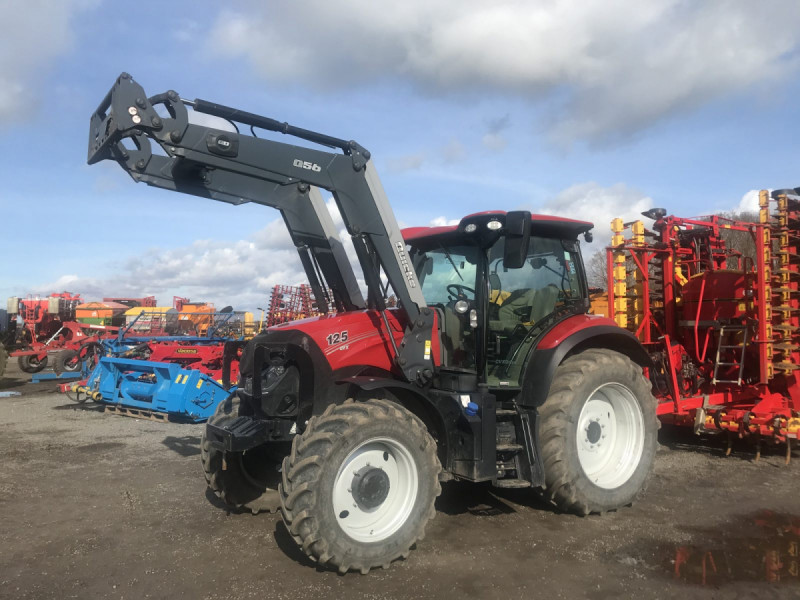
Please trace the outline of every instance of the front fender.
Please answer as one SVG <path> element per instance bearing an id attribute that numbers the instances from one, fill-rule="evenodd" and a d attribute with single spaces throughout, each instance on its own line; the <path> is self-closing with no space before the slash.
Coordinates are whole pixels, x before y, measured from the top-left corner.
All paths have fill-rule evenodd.
<path id="1" fill-rule="evenodd" d="M 402 381 L 386 377 L 363 375 L 338 378 L 335 383 L 349 386 L 348 397 L 356 397 L 358 391 L 366 392 L 372 397 L 382 397 L 381 392 L 386 392 L 394 400 L 422 420 L 428 430 L 437 442 L 439 457 L 443 465 L 448 465 L 448 432 L 445 426 L 442 411 L 418 386 Z"/>

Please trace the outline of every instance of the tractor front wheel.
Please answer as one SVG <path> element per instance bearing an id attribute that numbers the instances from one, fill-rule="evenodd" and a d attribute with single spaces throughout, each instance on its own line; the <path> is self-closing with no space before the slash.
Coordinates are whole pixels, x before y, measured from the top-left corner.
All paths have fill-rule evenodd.
<path id="1" fill-rule="evenodd" d="M 546 484 L 542 494 L 562 510 L 582 515 L 607 512 L 630 504 L 643 492 L 652 467 L 657 446 L 656 401 L 652 395 L 650 382 L 645 378 L 641 367 L 622 354 L 606 349 L 589 349 L 567 359 L 557 368 L 547 400 L 539 410 L 539 431 Z"/>
<path id="2" fill-rule="evenodd" d="M 305 431 L 294 438 L 291 454 L 284 459 L 280 490 L 283 519 L 290 533 L 306 554 L 320 564 L 331 566 L 344 573 L 351 569 L 366 573 L 373 567 L 387 568 L 397 558 L 406 557 L 415 543 L 423 538 L 426 525 L 435 514 L 434 501 L 441 491 L 438 477 L 441 470 L 434 441 L 421 421 L 402 407 L 389 401 L 373 399 L 363 402 L 349 400 L 342 404 L 329 406 L 323 414 L 310 420 Z"/>
<path id="3" fill-rule="evenodd" d="M 201 440 L 201 457 L 204 473 L 209 487 L 228 507 L 248 510 L 255 514 L 262 511 L 275 512 L 281 507 L 277 489 L 280 478 L 280 461 L 288 450 L 288 444 L 284 445 L 267 444 L 242 452 L 225 452 L 211 445 L 208 441 L 204 429 Z M 214 415 L 207 421 L 212 424 L 225 417 L 239 416 L 240 399 L 236 396 L 232 395 L 219 404 Z"/>

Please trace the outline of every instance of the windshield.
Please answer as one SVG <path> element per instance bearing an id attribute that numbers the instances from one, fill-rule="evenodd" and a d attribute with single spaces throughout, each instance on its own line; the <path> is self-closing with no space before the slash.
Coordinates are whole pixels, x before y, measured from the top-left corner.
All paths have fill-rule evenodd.
<path id="1" fill-rule="evenodd" d="M 422 287 L 423 294 L 428 304 L 440 304 L 444 305 L 460 295 L 465 295 L 470 299 L 474 299 L 478 260 L 480 249 L 474 246 L 455 246 L 449 247 L 441 245 L 424 251 L 418 251 L 413 256 L 414 265 Z"/>
<path id="2" fill-rule="evenodd" d="M 441 334 L 443 364 L 448 366 L 473 370 L 476 364 L 477 335 L 475 329 L 470 323 L 470 313 L 476 306 L 475 296 L 476 280 L 482 255 L 480 247 L 437 244 L 425 249 L 410 249 L 410 254 L 427 304 L 438 311 Z M 457 302 L 463 310 L 456 310 Z"/>

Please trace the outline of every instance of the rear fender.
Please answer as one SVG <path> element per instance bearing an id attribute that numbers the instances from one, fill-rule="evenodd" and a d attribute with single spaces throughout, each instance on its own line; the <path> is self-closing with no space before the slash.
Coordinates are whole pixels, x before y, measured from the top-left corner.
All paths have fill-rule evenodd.
<path id="1" fill-rule="evenodd" d="M 596 325 L 588 325 L 578 329 L 554 345 L 549 343 L 550 332 L 545 336 L 533 351 L 525 372 L 519 404 L 532 409 L 541 406 L 546 400 L 557 367 L 568 357 L 590 348 L 603 348 L 610 349 L 625 355 L 643 368 L 652 367 L 652 361 L 644 348 L 636 337 L 629 331 L 620 327 L 603 323 Z"/>

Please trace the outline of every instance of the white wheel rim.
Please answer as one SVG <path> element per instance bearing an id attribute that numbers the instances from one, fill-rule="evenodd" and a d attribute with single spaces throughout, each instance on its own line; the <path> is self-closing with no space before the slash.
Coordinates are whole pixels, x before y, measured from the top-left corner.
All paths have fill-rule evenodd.
<path id="1" fill-rule="evenodd" d="M 396 440 L 385 438 L 373 438 L 357 446 L 346 458 L 337 473 L 332 492 L 333 507 L 337 521 L 343 531 L 354 540 L 362 542 L 379 542 L 385 540 L 401 528 L 413 510 L 418 490 L 418 474 L 416 465 L 408 449 Z M 356 487 L 359 472 L 363 476 L 368 473 L 374 481 L 388 482 L 388 491 L 382 501 L 376 506 L 364 506 L 364 499 Z"/>
<path id="2" fill-rule="evenodd" d="M 640 406 L 634 394 L 626 387 L 618 383 L 608 383 L 599 387 L 589 396 L 580 413 L 577 426 L 577 445 L 579 462 L 586 476 L 596 485 L 604 489 L 616 489 L 628 481 L 636 470 L 640 462 L 644 446 L 644 422 Z"/>

